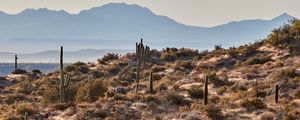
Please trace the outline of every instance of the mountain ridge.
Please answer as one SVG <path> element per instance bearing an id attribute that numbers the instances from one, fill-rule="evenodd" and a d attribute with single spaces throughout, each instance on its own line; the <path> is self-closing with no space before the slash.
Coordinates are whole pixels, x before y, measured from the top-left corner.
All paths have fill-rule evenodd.
<path id="1" fill-rule="evenodd" d="M 270 31 L 282 25 L 289 19 L 294 18 L 286 13 L 285 13 L 271 20 L 249 20 L 237 22 L 233 22 L 213 27 L 203 27 L 186 25 L 170 18 L 169 17 L 155 14 L 150 9 L 136 5 L 130 5 L 123 3 L 111 3 L 100 7 L 96 7 L 81 11 L 77 14 L 71 14 L 62 10 L 58 11 L 45 8 L 24 10 L 23 12 L 13 15 L 0 15 L 0 42 L 4 43 L 3 47 L 0 48 L 0 51 L 7 51 L 13 48 L 5 46 L 12 46 L 16 45 L 12 41 L 22 42 L 22 45 L 18 46 L 25 50 L 33 48 L 32 43 L 40 45 L 43 51 L 51 49 L 56 46 L 61 45 L 65 46 L 76 46 L 77 50 L 90 48 L 95 49 L 102 49 L 111 46 L 110 49 L 113 48 L 112 43 L 103 45 L 101 46 L 102 40 L 108 40 L 111 42 L 117 41 L 115 40 L 134 42 L 142 37 L 150 44 L 154 42 L 168 42 L 169 47 L 189 47 L 202 50 L 206 49 L 210 49 L 216 44 L 223 44 L 223 47 L 239 46 L 239 45 L 251 42 L 266 37 Z M 90 39 L 97 40 L 98 47 L 93 46 L 88 40 Z M 173 42 L 182 42 L 189 43 L 191 44 L 186 46 L 175 44 Z M 125 46 L 127 50 L 133 47 L 127 44 Z M 160 46 L 152 45 L 156 48 L 160 48 Z M 75 39 L 77 43 L 74 45 L 74 43 Z M 200 43 L 197 45 L 191 43 L 193 43 Z M 85 47 L 81 45 L 85 43 Z M 46 41 L 50 39 L 52 41 Z"/>

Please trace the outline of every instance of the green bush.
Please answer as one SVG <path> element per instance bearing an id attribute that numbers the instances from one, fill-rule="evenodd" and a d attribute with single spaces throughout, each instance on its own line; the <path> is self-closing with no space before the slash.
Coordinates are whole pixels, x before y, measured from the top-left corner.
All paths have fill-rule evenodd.
<path id="1" fill-rule="evenodd" d="M 84 74 L 86 74 L 90 71 L 89 70 L 88 66 L 84 66 L 86 65 L 83 66 L 79 66 L 77 69 L 78 71 Z"/>
<path id="2" fill-rule="evenodd" d="M 79 62 L 74 63 L 74 65 L 78 67 L 79 66 L 83 66 L 88 65 L 86 63 L 78 61 Z"/>
<path id="3" fill-rule="evenodd" d="M 103 64 L 107 64 L 105 63 L 112 60 L 116 60 L 120 58 L 119 54 L 112 53 L 108 53 L 101 58 L 103 59 L 98 59 L 98 63 Z"/>
<path id="4" fill-rule="evenodd" d="M 70 65 L 65 68 L 65 69 L 67 72 L 71 72 L 76 70 L 76 67 L 74 65 Z"/>
<path id="5" fill-rule="evenodd" d="M 28 115 L 33 115 L 36 111 L 34 107 L 32 107 L 34 106 L 28 103 L 22 102 L 16 102 L 15 105 L 16 105 L 16 109 L 15 109 L 17 114 L 20 115 L 25 115 L 26 112 Z"/>
<path id="6" fill-rule="evenodd" d="M 295 97 L 299 99 L 300 99 L 300 86 L 299 88 L 295 90 Z"/>
<path id="7" fill-rule="evenodd" d="M 185 69 L 193 69 L 194 66 L 193 66 L 191 61 L 182 61 L 180 60 L 175 62 L 175 67 L 174 65 L 175 69 L 177 69 L 178 70 L 182 68 Z"/>
<path id="8" fill-rule="evenodd" d="M 29 80 L 24 80 L 26 81 L 23 81 L 19 83 L 17 89 L 16 87 L 16 92 L 26 94 L 30 94 L 33 90 L 34 88 L 32 84 Z"/>
<path id="9" fill-rule="evenodd" d="M 99 78 L 104 76 L 104 73 L 97 71 L 92 71 L 91 73 L 94 79 L 95 78 Z"/>
<path id="10" fill-rule="evenodd" d="M 161 55 L 161 59 L 166 62 L 172 62 L 176 60 L 176 56 L 174 54 L 170 53 L 164 53 Z"/>
<path id="11" fill-rule="evenodd" d="M 260 118 L 260 120 L 274 120 L 272 119 L 276 116 L 272 113 L 263 113 Z"/>
<path id="12" fill-rule="evenodd" d="M 245 64 L 252 65 L 259 64 L 263 64 L 267 62 L 272 61 L 272 59 L 268 57 L 258 58 L 260 57 L 253 57 L 249 58 L 246 62 L 245 60 Z"/>
<path id="13" fill-rule="evenodd" d="M 241 102 L 241 106 L 247 109 L 248 110 L 262 109 L 266 107 L 266 105 L 261 99 L 255 98 L 253 99 L 246 99 Z"/>
<path id="14" fill-rule="evenodd" d="M 42 98 L 42 103 L 46 104 L 51 103 L 58 102 L 59 98 L 59 94 L 58 81 L 60 80 L 56 79 L 58 80 L 51 80 L 47 79 L 43 85 L 44 85 L 44 89 L 42 90 L 42 94 L 43 100 Z"/>
<path id="15" fill-rule="evenodd" d="M 41 74 L 43 73 L 39 70 L 36 69 L 31 71 L 33 72 L 31 73 L 36 74 Z"/>
<path id="16" fill-rule="evenodd" d="M 189 95 L 193 98 L 198 98 L 202 99 L 204 94 L 203 88 L 202 90 L 199 86 L 192 86 L 191 89 L 188 90 Z"/>
<path id="17" fill-rule="evenodd" d="M 26 74 L 28 72 L 26 70 L 18 69 L 15 70 L 11 73 L 14 74 Z"/>
<path id="18" fill-rule="evenodd" d="M 104 96 L 106 91 L 108 90 L 107 83 L 102 80 L 89 80 L 85 82 L 81 85 L 82 86 L 78 88 L 76 96 L 76 101 L 79 102 L 92 102 L 98 99 L 98 97 L 100 97 Z"/>
<path id="19" fill-rule="evenodd" d="M 182 106 L 183 105 L 187 105 L 188 103 L 184 100 L 184 96 L 180 95 L 175 92 L 170 92 L 165 95 L 167 101 L 169 101 L 173 104 Z"/>
<path id="20" fill-rule="evenodd" d="M 209 105 L 205 107 L 205 110 L 208 116 L 214 120 L 220 120 L 224 119 L 222 113 L 221 114 L 221 109 L 213 105 Z"/>

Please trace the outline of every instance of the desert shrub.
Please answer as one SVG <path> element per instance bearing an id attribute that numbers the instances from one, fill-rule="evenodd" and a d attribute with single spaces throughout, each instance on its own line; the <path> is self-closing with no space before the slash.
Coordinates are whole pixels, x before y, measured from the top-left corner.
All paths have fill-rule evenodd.
<path id="1" fill-rule="evenodd" d="M 293 78 L 298 76 L 298 75 L 295 70 L 294 68 L 286 68 L 288 69 L 284 69 L 279 72 L 280 73 L 275 74 L 274 79 L 278 80 L 288 78 Z"/>
<path id="2" fill-rule="evenodd" d="M 117 64 L 121 67 L 124 67 L 128 65 L 129 63 L 125 61 L 122 61 Z"/>
<path id="3" fill-rule="evenodd" d="M 89 70 L 88 66 L 82 65 L 84 66 L 79 66 L 77 69 L 78 71 L 84 74 L 86 74 L 90 71 Z"/>
<path id="4" fill-rule="evenodd" d="M 199 54 L 198 50 L 195 50 L 187 48 L 180 48 L 176 53 L 176 57 L 181 58 L 179 57 L 186 58 L 192 58 L 198 55 Z"/>
<path id="5" fill-rule="evenodd" d="M 5 77 L 1 76 L 0 75 L 0 80 L 7 80 Z"/>
<path id="6" fill-rule="evenodd" d="M 26 74 L 28 72 L 26 70 L 18 69 L 17 69 L 13 71 L 12 70 L 12 74 Z"/>
<path id="7" fill-rule="evenodd" d="M 42 94 L 43 100 L 42 98 L 42 103 L 46 104 L 56 102 L 59 100 L 59 94 L 58 81 L 60 80 L 52 80 L 46 79 L 44 85 L 45 89 L 41 90 L 43 91 Z"/>
<path id="8" fill-rule="evenodd" d="M 160 81 L 160 83 L 155 85 L 154 88 L 156 90 L 161 91 L 168 90 L 168 86 L 172 84 L 172 80 L 167 77 L 163 77 Z"/>
<path id="9" fill-rule="evenodd" d="M 300 98 L 300 87 L 297 87 L 299 88 L 295 90 L 295 96 L 296 98 Z"/>
<path id="10" fill-rule="evenodd" d="M 25 115 L 26 112 L 28 115 L 31 115 L 35 113 L 36 112 L 35 108 L 32 104 L 28 103 L 21 102 L 17 102 L 16 105 L 16 113 L 19 115 Z"/>
<path id="11" fill-rule="evenodd" d="M 208 74 L 209 81 L 210 81 L 215 85 L 213 86 L 217 87 L 223 86 L 229 84 L 227 80 L 221 80 L 221 79 L 217 77 L 216 72 L 212 71 L 211 70 Z"/>
<path id="12" fill-rule="evenodd" d="M 172 53 L 164 53 L 161 55 L 161 59 L 166 62 L 172 62 L 176 60 L 176 56 Z"/>
<path id="13" fill-rule="evenodd" d="M 132 93 L 134 92 L 130 93 L 129 93 L 126 95 L 127 99 L 128 100 L 134 102 L 140 99 L 141 99 L 141 95 L 136 93 Z"/>
<path id="14" fill-rule="evenodd" d="M 202 89 L 198 86 L 192 86 L 191 89 L 188 90 L 189 95 L 193 98 L 201 98 L 202 100 L 204 93 L 203 89 Z"/>
<path id="15" fill-rule="evenodd" d="M 190 107 L 192 110 L 197 111 L 202 111 L 204 107 L 203 103 L 198 101 L 197 102 L 193 102 Z"/>
<path id="16" fill-rule="evenodd" d="M 120 100 L 126 100 L 126 99 L 125 95 L 119 94 L 114 94 L 113 97 L 113 99 L 117 101 Z"/>
<path id="17" fill-rule="evenodd" d="M 246 99 L 242 101 L 241 102 L 241 106 L 247 109 L 248 110 L 262 109 L 266 107 L 266 105 L 261 99 L 255 98 L 253 99 Z"/>
<path id="18" fill-rule="evenodd" d="M 246 62 L 245 60 L 245 64 L 252 65 L 259 64 L 263 64 L 269 61 L 272 61 L 272 59 L 268 57 L 261 57 L 263 58 L 257 57 L 253 57 L 249 58 Z"/>
<path id="19" fill-rule="evenodd" d="M 64 69 L 68 72 L 71 72 L 76 70 L 76 67 L 73 65 L 69 65 Z"/>
<path id="20" fill-rule="evenodd" d="M 24 80 L 26 81 L 23 81 L 19 83 L 17 89 L 16 87 L 16 92 L 26 94 L 30 94 L 33 90 L 34 88 L 32 84 L 29 80 Z"/>
<path id="21" fill-rule="evenodd" d="M 152 72 L 155 72 L 153 73 L 164 71 L 166 68 L 163 66 L 158 66 L 156 65 L 151 68 Z"/>
<path id="22" fill-rule="evenodd" d="M 88 65 L 86 63 L 78 61 L 79 62 L 73 63 L 75 64 L 73 65 L 78 67 L 79 66 L 83 66 Z"/>
<path id="23" fill-rule="evenodd" d="M 266 42 L 274 46 L 283 46 L 288 44 L 294 39 L 290 39 L 290 37 L 289 30 L 291 29 L 291 25 L 287 24 L 285 24 L 285 25 L 277 29 L 275 29 L 273 30 L 271 35 L 269 35 L 268 40 L 267 38 Z"/>
<path id="24" fill-rule="evenodd" d="M 215 106 L 216 105 L 209 104 L 211 105 L 209 105 L 205 107 L 205 112 L 206 110 L 207 116 L 208 116 L 214 120 L 219 120 L 224 119 L 220 108 Z"/>
<path id="25" fill-rule="evenodd" d="M 12 94 L 12 95 L 5 96 L 7 97 L 3 100 L 5 104 L 12 104 L 18 101 L 27 101 L 28 100 L 25 96 L 25 95 L 16 94 Z"/>
<path id="26" fill-rule="evenodd" d="M 235 58 L 238 57 L 239 53 L 235 48 L 233 49 L 234 48 L 230 49 L 227 51 L 227 54 L 231 57 Z"/>
<path id="27" fill-rule="evenodd" d="M 106 91 L 108 90 L 107 83 L 102 80 L 89 80 L 85 82 L 78 88 L 76 96 L 76 101 L 79 102 L 90 102 L 94 101 L 98 99 L 98 97 L 100 97 L 104 96 Z"/>
<path id="28" fill-rule="evenodd" d="M 22 120 L 23 118 L 19 116 L 6 114 L 7 115 L 3 115 L 2 117 L 0 117 L 1 120 Z"/>
<path id="29" fill-rule="evenodd" d="M 267 92 L 263 90 L 260 90 L 256 91 L 256 97 L 258 97 L 265 98 L 267 94 Z"/>
<path id="30" fill-rule="evenodd" d="M 112 65 L 108 67 L 107 70 L 109 73 L 114 75 L 119 73 L 121 70 L 119 66 L 115 65 Z"/>
<path id="31" fill-rule="evenodd" d="M 257 47 L 252 45 L 243 45 L 245 46 L 240 46 L 238 49 L 239 53 L 240 53 L 245 56 L 248 57 L 246 56 L 250 56 L 258 52 Z"/>
<path id="32" fill-rule="evenodd" d="M 36 74 L 41 74 L 43 73 L 39 70 L 36 69 L 31 71 L 33 72 L 31 73 Z"/>
<path id="33" fill-rule="evenodd" d="M 44 104 L 54 103 L 59 102 L 59 97 L 60 99 L 59 92 L 59 79 L 46 79 L 44 83 L 42 84 L 43 88 L 41 94 L 42 98 L 41 103 Z M 65 93 L 65 98 L 66 102 L 70 102 L 74 101 L 75 97 L 78 87 L 78 85 L 70 83 L 70 85 L 66 88 Z"/>
<path id="34" fill-rule="evenodd" d="M 168 86 L 166 84 L 162 83 L 160 84 L 158 84 L 157 87 L 154 87 L 159 91 L 163 91 L 168 90 Z"/>
<path id="35" fill-rule="evenodd" d="M 61 110 L 61 111 L 65 110 L 70 107 L 71 107 L 72 103 L 55 103 L 57 104 L 52 104 L 49 108 L 52 110 Z"/>
<path id="36" fill-rule="evenodd" d="M 299 120 L 300 118 L 299 108 L 298 105 L 296 105 L 292 108 L 294 109 L 290 109 L 293 107 L 287 108 L 290 110 L 285 111 L 283 117 L 284 115 L 284 120 Z"/>
<path id="37" fill-rule="evenodd" d="M 184 61 L 178 60 L 180 61 L 176 61 L 174 64 L 176 65 L 174 66 L 175 68 L 176 69 L 178 70 L 182 68 L 185 69 L 192 69 L 193 67 L 192 62 L 190 61 Z"/>
<path id="38" fill-rule="evenodd" d="M 99 71 L 92 71 L 91 73 L 94 79 L 95 78 L 99 78 L 104 76 L 104 73 L 103 73 Z"/>
<path id="39" fill-rule="evenodd" d="M 136 73 L 131 71 L 122 71 L 119 75 L 120 82 L 119 80 L 119 82 L 123 85 L 127 85 L 134 82 L 136 75 Z"/>
<path id="40" fill-rule="evenodd" d="M 98 59 L 98 63 L 103 64 L 104 64 L 109 61 L 114 60 L 116 60 L 120 58 L 119 54 L 112 53 L 108 53 L 105 55 L 100 59 Z"/>
<path id="41" fill-rule="evenodd" d="M 274 120 L 272 119 L 276 116 L 272 113 L 263 113 L 260 118 L 260 120 Z"/>
<path id="42" fill-rule="evenodd" d="M 167 48 L 163 48 L 163 52 L 177 52 L 179 50 L 177 48 L 173 48 L 165 47 Z"/>
<path id="43" fill-rule="evenodd" d="M 224 86 L 221 87 L 216 90 L 216 91 L 219 95 L 223 94 L 226 90 L 226 87 Z"/>
<path id="44" fill-rule="evenodd" d="M 220 103 L 220 97 L 217 95 L 211 95 L 208 99 L 209 102 L 210 100 L 210 103 L 214 103 L 215 104 Z"/>
<path id="45" fill-rule="evenodd" d="M 75 101 L 75 96 L 76 98 L 77 91 L 79 87 L 79 85 L 77 84 L 71 84 L 71 82 L 69 86 L 65 91 L 65 100 L 68 101 L 72 102 Z"/>
<path id="46" fill-rule="evenodd" d="M 180 95 L 175 92 L 168 92 L 165 96 L 165 98 L 166 100 L 171 102 L 173 104 L 182 106 L 180 105 L 187 105 L 188 104 L 187 101 L 184 100 L 184 96 Z"/>
<path id="47" fill-rule="evenodd" d="M 152 102 L 156 103 L 160 103 L 160 99 L 159 101 L 158 96 L 154 95 L 152 95 L 146 94 L 148 95 L 144 95 L 142 98 L 142 101 L 148 103 Z"/>
<path id="48" fill-rule="evenodd" d="M 219 50 L 222 49 L 222 45 L 215 45 L 214 49 L 215 47 L 215 50 Z"/>

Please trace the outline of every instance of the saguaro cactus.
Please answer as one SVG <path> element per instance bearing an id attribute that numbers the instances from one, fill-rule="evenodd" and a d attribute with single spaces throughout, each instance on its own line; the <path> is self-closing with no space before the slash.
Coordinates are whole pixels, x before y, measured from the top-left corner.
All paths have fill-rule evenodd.
<path id="1" fill-rule="evenodd" d="M 150 47 L 146 46 L 144 46 L 143 41 L 143 39 L 141 39 L 140 43 L 136 43 L 136 49 L 137 65 L 137 69 L 136 84 L 136 92 L 138 92 L 139 88 L 139 82 L 140 74 L 142 70 L 142 65 L 143 67 L 145 63 L 145 59 L 150 50 Z"/>
<path id="2" fill-rule="evenodd" d="M 205 76 L 204 89 L 204 105 L 207 105 L 208 103 L 208 76 Z"/>
<path id="3" fill-rule="evenodd" d="M 18 57 L 16 53 L 15 56 L 15 70 L 17 70 L 18 69 L 17 64 Z"/>
<path id="4" fill-rule="evenodd" d="M 275 93 L 276 91 L 275 96 L 275 102 L 278 103 L 278 99 L 279 91 L 279 85 L 277 83 L 276 86 Z"/>
<path id="5" fill-rule="evenodd" d="M 70 74 L 67 74 L 66 78 L 64 77 L 63 64 L 63 46 L 61 46 L 60 57 L 60 70 L 61 74 L 60 83 L 60 90 L 59 88 L 60 92 L 60 101 L 61 103 L 65 101 L 65 92 L 66 88 L 68 88 L 70 80 Z"/>
<path id="6" fill-rule="evenodd" d="M 24 120 L 28 120 L 28 113 L 26 111 L 24 118 Z"/>
<path id="7" fill-rule="evenodd" d="M 149 79 L 150 85 L 149 84 L 150 89 L 150 93 L 153 94 L 154 93 L 153 86 L 153 72 L 151 70 Z"/>

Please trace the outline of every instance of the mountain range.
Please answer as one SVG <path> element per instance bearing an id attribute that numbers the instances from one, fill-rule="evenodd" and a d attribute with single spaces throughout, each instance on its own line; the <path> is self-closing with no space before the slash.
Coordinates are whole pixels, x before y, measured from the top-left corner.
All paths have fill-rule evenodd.
<path id="1" fill-rule="evenodd" d="M 285 13 L 270 20 L 265 20 L 257 19 L 234 22 L 212 27 L 207 27 L 191 26 L 179 23 L 172 19 L 165 16 L 157 15 L 147 8 L 136 5 L 131 5 L 124 3 L 111 3 L 102 6 L 84 10 L 75 15 L 62 10 L 60 11 L 50 10 L 46 8 L 34 9 L 27 9 L 17 14 L 8 14 L 0 11 L 0 51 L 5 52 L 36 52 L 57 49 L 60 45 L 64 45 L 66 49 L 74 51 L 85 49 L 133 49 L 136 41 L 143 37 L 145 42 L 153 48 L 159 49 L 165 47 L 188 47 L 203 50 L 212 48 L 217 44 L 221 44 L 225 47 L 237 46 L 243 44 L 267 37 L 271 30 L 284 24 L 293 17 Z"/>
<path id="2" fill-rule="evenodd" d="M 87 50 L 69 51 L 64 51 L 64 62 L 67 63 L 73 63 L 78 61 L 89 62 L 96 62 L 96 60 L 100 58 L 107 53 L 115 53 L 120 55 L 124 55 L 127 53 L 135 51 L 132 49 L 121 49 L 123 50 L 117 49 L 85 49 Z M 18 62 L 21 63 L 59 63 L 59 57 L 60 51 L 53 50 L 49 50 L 49 51 L 40 52 L 32 53 L 22 53 L 18 54 Z M 9 52 L 0 52 L 0 57 L 1 55 L 0 62 L 1 63 L 13 63 L 14 61 L 14 55 L 16 54 Z"/>

